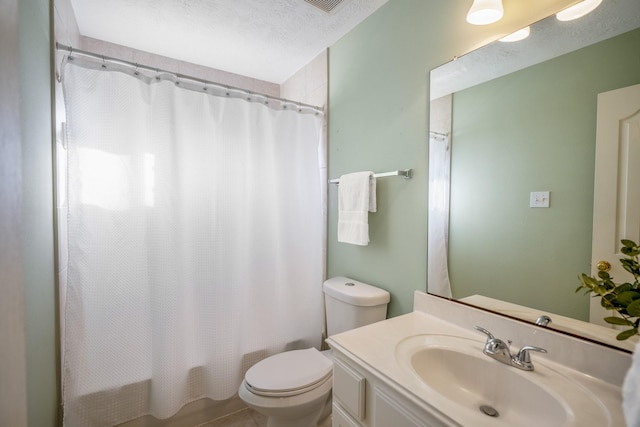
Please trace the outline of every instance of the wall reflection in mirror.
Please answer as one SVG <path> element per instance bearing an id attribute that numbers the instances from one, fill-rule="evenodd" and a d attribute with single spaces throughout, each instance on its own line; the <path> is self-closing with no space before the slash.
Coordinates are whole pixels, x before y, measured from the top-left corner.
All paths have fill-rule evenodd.
<path id="1" fill-rule="evenodd" d="M 450 155 L 450 171 L 444 175 L 449 183 L 449 213 L 432 215 L 445 223 L 429 225 L 429 292 L 446 297 L 449 287 L 453 298 L 534 322 L 542 314 L 552 318 L 548 326 L 631 350 L 636 341 L 615 341 L 616 332 L 589 323 L 589 297 L 575 291 L 579 284 L 578 275 L 591 272 L 597 101 L 597 94 L 640 83 L 640 3 L 636 0 L 607 0 L 588 15 L 573 21 L 563 22 L 552 16 L 531 26 L 529 37 L 517 42 L 495 42 L 431 71 L 430 144 L 444 140 Z M 549 192 L 549 208 L 530 208 L 531 192 Z M 430 195 L 430 219 L 436 204 Z"/>

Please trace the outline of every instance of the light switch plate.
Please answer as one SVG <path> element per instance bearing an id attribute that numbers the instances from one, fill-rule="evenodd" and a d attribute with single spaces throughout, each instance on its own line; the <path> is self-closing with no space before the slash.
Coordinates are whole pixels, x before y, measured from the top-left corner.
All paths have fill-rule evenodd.
<path id="1" fill-rule="evenodd" d="M 550 205 L 550 191 L 539 191 L 537 192 L 530 192 L 530 207 L 535 208 L 548 208 Z"/>

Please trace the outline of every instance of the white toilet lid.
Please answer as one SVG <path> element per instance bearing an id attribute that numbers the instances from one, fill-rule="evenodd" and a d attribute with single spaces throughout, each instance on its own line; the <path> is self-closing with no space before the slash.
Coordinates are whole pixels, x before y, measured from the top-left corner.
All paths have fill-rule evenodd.
<path id="1" fill-rule="evenodd" d="M 315 384 L 319 384 L 332 374 L 333 363 L 314 348 L 289 351 L 271 356 L 257 363 L 246 372 L 245 381 L 251 390 L 259 394 L 285 393 L 289 394 L 298 390 L 305 391 Z"/>

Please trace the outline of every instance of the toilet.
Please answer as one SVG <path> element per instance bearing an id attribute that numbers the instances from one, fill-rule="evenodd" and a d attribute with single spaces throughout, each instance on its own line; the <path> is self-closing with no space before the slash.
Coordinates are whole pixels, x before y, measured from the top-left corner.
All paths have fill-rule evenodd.
<path id="1" fill-rule="evenodd" d="M 287 351 L 264 359 L 249 369 L 239 389 L 239 396 L 249 407 L 268 417 L 267 427 L 327 427 L 331 425 L 331 397 L 333 364 L 330 351 L 321 352 L 314 348 Z M 328 336 L 373 323 L 385 319 L 390 295 L 387 291 L 361 282 L 343 277 L 335 277 L 323 282 Z"/>

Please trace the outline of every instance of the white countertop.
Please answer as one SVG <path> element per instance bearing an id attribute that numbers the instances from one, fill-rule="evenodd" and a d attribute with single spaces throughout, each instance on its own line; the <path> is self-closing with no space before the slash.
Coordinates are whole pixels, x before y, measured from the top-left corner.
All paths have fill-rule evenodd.
<path id="1" fill-rule="evenodd" d="M 396 347 L 406 338 L 418 335 L 449 335 L 471 339 L 477 343 L 478 354 L 482 354 L 486 336 L 472 329 L 471 322 L 483 326 L 505 341 L 510 337 L 501 335 L 512 321 L 486 312 L 475 313 L 473 309 L 441 299 L 425 301 L 432 296 L 415 292 L 421 302 L 416 301 L 417 311 L 333 336 L 327 341 L 333 349 L 344 354 L 388 381 L 392 386 L 404 391 L 415 397 L 414 401 L 423 402 L 424 408 L 432 412 L 443 414 L 455 423 L 464 426 L 501 426 L 499 419 L 482 418 L 475 412 L 465 413 L 459 405 L 443 397 L 426 385 L 405 366 L 401 366 L 396 357 Z M 598 374 L 608 371 L 601 366 L 585 373 L 588 363 L 608 364 L 602 357 L 602 349 L 592 348 L 592 342 L 584 345 L 574 338 L 555 333 L 549 338 L 549 331 L 540 332 L 534 325 L 518 325 L 507 333 L 518 334 L 518 328 L 526 327 L 535 328 L 525 339 L 527 345 L 536 345 L 549 349 L 549 354 L 535 353 L 532 357 L 535 365 L 542 367 L 531 372 L 521 371 L 523 375 L 544 375 L 537 371 L 547 369 L 562 372 L 564 376 L 596 395 L 609 410 L 611 426 L 625 426 L 621 403 L 621 378 L 631 362 L 631 355 L 622 353 L 614 352 L 610 363 L 624 366 L 610 367 L 613 372 L 610 376 Z M 562 353 L 561 360 L 571 356 L 561 352 L 561 347 L 576 355 L 575 365 L 569 369 L 566 364 L 554 360 L 554 353 Z M 462 325 L 425 313 L 424 309 L 449 313 L 459 319 Z M 590 408 L 584 408 L 582 415 L 588 415 Z M 593 359 L 583 353 L 596 353 Z M 520 345 L 514 338 L 514 348 Z M 600 422 L 593 427 L 604 427 Z M 506 365 L 504 369 L 517 369 Z M 494 319 L 486 316 L 499 317 Z M 584 427 L 590 424 L 580 424 Z"/>

